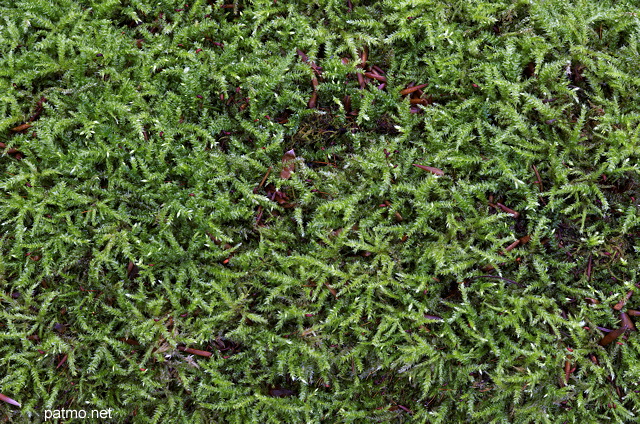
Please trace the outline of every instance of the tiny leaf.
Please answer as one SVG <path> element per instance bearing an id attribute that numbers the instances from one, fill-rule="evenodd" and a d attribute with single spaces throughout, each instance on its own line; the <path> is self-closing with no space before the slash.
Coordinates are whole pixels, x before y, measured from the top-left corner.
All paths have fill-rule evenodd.
<path id="1" fill-rule="evenodd" d="M 290 178 L 291 174 L 295 169 L 295 165 L 294 161 L 296 157 L 293 148 L 285 153 L 282 159 L 282 162 L 284 166 L 280 174 L 280 177 L 285 180 Z"/>

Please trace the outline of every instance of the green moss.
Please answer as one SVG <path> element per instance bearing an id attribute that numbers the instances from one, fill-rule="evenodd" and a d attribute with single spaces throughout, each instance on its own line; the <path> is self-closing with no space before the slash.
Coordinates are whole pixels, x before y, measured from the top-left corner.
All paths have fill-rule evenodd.
<path id="1" fill-rule="evenodd" d="M 21 403 L 21 408 L 2 403 L 0 413 L 9 422 L 43 422 L 45 410 L 113 408 L 113 422 L 279 423 L 284 422 L 630 422 L 639 411 L 637 334 L 602 347 L 603 328 L 619 328 L 620 313 L 610 307 L 636 288 L 640 226 L 638 22 L 633 2 L 377 2 L 293 2 L 253 1 L 222 8 L 223 2 L 129 1 L 28 1 L 0 6 L 0 187 L 0 392 Z M 361 88 L 357 75 L 375 65 L 384 72 L 385 86 L 374 79 Z M 398 95 L 411 84 L 425 84 L 422 106 Z M 296 168 L 289 179 L 281 178 L 283 154 L 294 148 Z M 316 77 L 316 108 L 308 108 Z M 623 309 L 640 309 L 634 296 Z M 184 348 L 210 352 L 210 358 Z M 412 164 L 440 169 L 429 172 Z M 362 51 L 369 57 L 362 70 Z"/>

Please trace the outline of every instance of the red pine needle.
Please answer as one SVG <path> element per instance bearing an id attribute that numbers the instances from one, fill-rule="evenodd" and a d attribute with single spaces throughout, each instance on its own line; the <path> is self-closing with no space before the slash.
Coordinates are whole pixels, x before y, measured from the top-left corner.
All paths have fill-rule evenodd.
<path id="1" fill-rule="evenodd" d="M 21 407 L 21 404 L 5 395 L 0 393 L 0 400 L 15 406 L 20 407 Z"/>
<path id="2" fill-rule="evenodd" d="M 412 165 L 424 170 L 440 176 L 444 175 L 444 172 L 438 168 L 427 166 L 416 164 L 412 164 Z"/>

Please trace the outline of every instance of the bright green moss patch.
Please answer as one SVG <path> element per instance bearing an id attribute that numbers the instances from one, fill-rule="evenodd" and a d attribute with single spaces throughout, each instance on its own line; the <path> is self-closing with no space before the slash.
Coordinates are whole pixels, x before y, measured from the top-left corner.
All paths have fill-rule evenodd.
<path id="1" fill-rule="evenodd" d="M 620 313 L 640 308 L 640 294 L 613 309 L 630 291 L 637 291 L 640 241 L 640 73 L 638 2 L 423 1 L 349 2 L 259 1 L 229 5 L 210 1 L 58 1 L 5 1 L 0 17 L 0 392 L 23 406 L 0 402 L 0 413 L 6 422 L 41 422 L 47 410 L 112 409 L 112 422 L 163 423 L 579 422 L 632 422 L 640 411 L 638 335 L 632 331 L 601 347 L 603 335 L 622 326 Z M 402 97 L 400 91 L 422 83 L 428 86 Z M 283 155 L 293 148 L 296 160 L 283 162 Z"/>

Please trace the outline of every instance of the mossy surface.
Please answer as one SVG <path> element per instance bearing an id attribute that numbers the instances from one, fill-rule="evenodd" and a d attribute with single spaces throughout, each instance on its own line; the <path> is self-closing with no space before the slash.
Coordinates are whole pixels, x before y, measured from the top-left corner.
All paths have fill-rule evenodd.
<path id="1" fill-rule="evenodd" d="M 488 423 L 633 422 L 640 411 L 638 333 L 629 331 L 609 343 L 600 343 L 608 331 L 620 328 L 626 311 L 640 309 L 638 293 L 614 309 L 639 284 L 640 186 L 640 26 L 638 1 L 250 1 L 231 4 L 209 1 L 10 1 L 0 5 L 0 392 L 23 406 L 0 402 L 0 416 L 6 423 L 42 422 L 46 411 L 111 409 L 113 423 Z M 424 83 L 423 89 L 401 96 L 399 92 Z"/>

